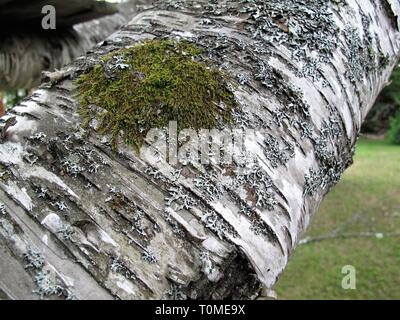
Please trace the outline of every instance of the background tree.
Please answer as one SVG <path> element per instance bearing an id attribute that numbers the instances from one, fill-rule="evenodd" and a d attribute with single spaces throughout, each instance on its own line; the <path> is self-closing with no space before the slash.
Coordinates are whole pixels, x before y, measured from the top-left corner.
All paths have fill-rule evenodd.
<path id="1" fill-rule="evenodd" d="M 90 0 L 70 1 L 52 0 L 48 1 L 36 0 L 32 1 L 0 0 L 0 92 L 0 114 L 4 114 L 3 95 L 8 102 L 18 101 L 19 90 L 29 90 L 39 85 L 42 71 L 58 69 L 66 65 L 117 30 L 136 12 L 136 5 L 141 0 L 131 0 L 117 5 L 102 1 Z M 51 6 L 55 8 L 55 29 L 42 29 L 42 22 L 50 13 L 45 10 L 43 14 L 41 9 Z"/>

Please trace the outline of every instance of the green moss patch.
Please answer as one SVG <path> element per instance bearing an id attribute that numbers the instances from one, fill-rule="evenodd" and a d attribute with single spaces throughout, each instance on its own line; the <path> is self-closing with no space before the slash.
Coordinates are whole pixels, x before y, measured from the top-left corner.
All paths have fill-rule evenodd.
<path id="1" fill-rule="evenodd" d="M 202 50 L 193 44 L 186 41 L 165 40 L 150 40 L 126 49 L 115 51 L 103 58 L 101 62 L 87 73 L 80 76 L 76 82 L 80 105 L 80 111 L 87 125 L 95 116 L 100 122 L 100 134 L 111 134 L 113 143 L 121 133 L 125 142 L 136 147 L 141 146 L 148 131 L 153 128 L 162 128 L 168 126 L 169 121 L 178 121 L 178 129 L 190 128 L 194 129 L 207 128 L 214 128 L 218 122 L 230 123 L 232 110 L 236 105 L 236 101 L 232 92 L 227 85 L 228 77 L 216 68 L 209 67 L 207 61 L 201 58 Z M 94 114 L 91 104 L 102 108 L 104 112 Z"/>

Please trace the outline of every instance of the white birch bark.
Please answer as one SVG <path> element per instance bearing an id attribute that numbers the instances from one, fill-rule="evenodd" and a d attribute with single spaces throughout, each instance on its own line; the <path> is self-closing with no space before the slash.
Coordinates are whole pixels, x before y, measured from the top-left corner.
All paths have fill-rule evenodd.
<path id="1" fill-rule="evenodd" d="M 399 1 L 356 0 L 338 1 L 256 1 L 220 1 L 216 4 L 188 1 L 157 2 L 154 7 L 138 15 L 125 27 L 88 55 L 51 76 L 33 95 L 11 110 L 17 124 L 8 128 L 0 148 L 1 179 L 0 198 L 4 204 L 0 217 L 0 288 L 6 298 L 57 298 L 56 293 L 64 297 L 83 299 L 255 298 L 262 289 L 271 290 L 325 195 L 351 162 L 360 127 L 379 92 L 386 84 L 399 56 Z M 164 37 L 186 37 L 206 49 L 209 58 L 239 80 L 234 93 L 243 110 L 235 115 L 236 126 L 257 129 L 257 136 L 245 144 L 258 161 L 258 166 L 246 171 L 220 165 L 174 168 L 162 160 L 157 164 L 150 165 L 121 143 L 117 153 L 113 152 L 105 138 L 97 134 L 94 129 L 84 130 L 80 126 L 72 79 L 92 66 L 106 53 L 116 48 L 132 45 L 141 40 Z M 45 279 L 58 286 L 46 286 Z"/>

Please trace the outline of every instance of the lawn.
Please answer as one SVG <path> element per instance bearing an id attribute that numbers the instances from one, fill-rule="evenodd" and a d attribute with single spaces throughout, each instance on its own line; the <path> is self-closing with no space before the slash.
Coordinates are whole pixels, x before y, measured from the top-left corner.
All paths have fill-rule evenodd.
<path id="1" fill-rule="evenodd" d="M 276 289 L 279 299 L 400 299 L 400 236 L 387 236 L 387 233 L 400 233 L 400 147 L 391 145 L 386 142 L 361 139 L 358 144 L 354 164 L 345 173 L 341 181 L 327 196 L 316 215 L 305 237 L 312 237 L 328 234 L 335 230 L 341 233 L 353 233 L 368 232 L 377 233 L 377 237 L 349 238 L 338 238 L 304 244 L 299 246 L 277 284 Z M 356 290 L 343 290 L 341 283 L 344 276 L 341 272 L 344 265 L 353 265 L 356 270 Z"/>

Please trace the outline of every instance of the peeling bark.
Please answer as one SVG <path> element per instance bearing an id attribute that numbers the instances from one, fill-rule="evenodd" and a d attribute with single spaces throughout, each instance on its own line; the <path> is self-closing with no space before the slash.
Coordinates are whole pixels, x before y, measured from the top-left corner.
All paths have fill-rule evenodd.
<path id="1" fill-rule="evenodd" d="M 12 299 L 30 298 L 127 299 L 196 299 L 253 298 L 273 287 L 325 195 L 351 163 L 355 144 L 362 122 L 382 87 L 386 84 L 399 56 L 399 32 L 382 2 L 369 0 L 327 1 L 220 1 L 216 4 L 187 1 L 161 1 L 132 19 L 130 23 L 84 57 L 49 77 L 34 94 L 10 111 L 18 123 L 9 129 L 0 147 L 0 198 L 3 204 L 0 209 L 0 293 Z M 150 165 L 129 147 L 120 143 L 116 152 L 112 150 L 108 138 L 97 133 L 95 120 L 89 129 L 82 129 L 72 81 L 99 62 L 102 56 L 116 49 L 132 45 L 142 40 L 162 37 L 185 38 L 205 48 L 208 59 L 238 79 L 233 91 L 242 109 L 234 115 L 236 127 L 257 129 L 255 137 L 244 142 L 248 151 L 254 155 L 257 165 L 251 167 L 218 165 L 200 166 L 169 165 L 164 159 Z M 391 5 L 393 12 L 398 17 L 398 5 Z"/>

